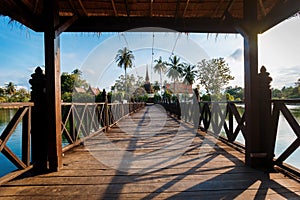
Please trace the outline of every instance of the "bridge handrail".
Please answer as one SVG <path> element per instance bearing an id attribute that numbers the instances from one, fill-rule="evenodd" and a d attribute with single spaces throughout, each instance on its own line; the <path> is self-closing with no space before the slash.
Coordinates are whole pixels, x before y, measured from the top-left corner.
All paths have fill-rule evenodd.
<path id="1" fill-rule="evenodd" d="M 272 100 L 273 105 L 272 118 L 273 126 L 276 139 L 278 134 L 279 129 L 278 128 L 280 112 L 282 115 L 286 120 L 296 136 L 296 139 L 278 156 L 274 158 L 274 163 L 279 166 L 291 172 L 300 176 L 300 170 L 293 167 L 284 162 L 287 158 L 300 147 L 300 126 L 288 107 L 287 106 L 288 104 L 299 105 L 300 103 L 300 99 L 289 99 L 285 100 Z"/>
<path id="2" fill-rule="evenodd" d="M 74 103 L 62 103 L 62 131 L 61 133 L 66 145 L 63 148 L 63 152 L 68 150 L 78 145 L 83 142 L 83 140 L 93 136 L 93 135 L 105 130 L 114 125 L 114 124 L 125 116 L 131 113 L 136 111 L 144 106 L 144 103 L 135 102 L 125 103 L 78 103 L 72 102 Z"/>
<path id="3" fill-rule="evenodd" d="M 19 170 L 11 173 L 9 177 L 14 177 L 32 168 L 32 164 L 30 163 L 31 159 L 30 149 L 31 149 L 30 141 L 31 119 L 31 109 L 34 104 L 30 102 L 24 103 L 0 103 L 0 110 L 7 109 L 17 109 L 16 113 L 8 123 L 0 135 L 0 151 L 10 162 L 16 166 Z M 16 128 L 21 121 L 22 123 L 22 137 L 21 141 L 22 145 L 21 150 L 21 158 L 18 157 L 15 152 L 12 151 L 7 145 L 8 141 L 15 132 Z M 5 176 L 0 179 L 0 184 L 8 178 Z"/>
<path id="4" fill-rule="evenodd" d="M 240 147 L 244 148 L 244 145 L 236 141 L 237 136 L 241 133 L 245 140 L 245 114 L 242 110 L 238 110 L 237 104 L 243 104 L 242 101 L 213 102 L 207 101 L 199 101 L 199 124 L 197 127 L 207 132 L 210 126 L 213 130 L 212 133 L 221 138 L 221 139 L 239 146 Z M 300 170 L 284 162 L 288 157 L 300 147 L 300 125 L 292 114 L 290 110 L 286 105 L 288 104 L 293 105 L 300 105 L 300 99 L 285 99 L 287 100 L 279 99 L 272 99 L 271 101 L 273 105 L 272 108 L 271 122 L 271 126 L 273 130 L 270 130 L 270 134 L 275 134 L 275 137 L 277 137 L 278 131 L 279 116 L 281 112 L 285 118 L 292 129 L 296 136 L 296 139 L 288 146 L 284 152 L 277 157 L 274 158 L 274 164 L 292 172 L 300 177 Z M 192 106 L 192 103 L 181 103 L 177 106 L 176 103 L 168 104 L 164 103 L 163 106 L 165 106 L 166 110 L 170 112 L 185 121 L 193 124 L 195 120 L 192 119 L 191 115 L 194 111 L 195 107 Z M 223 104 L 226 103 L 226 109 L 225 114 L 221 112 L 220 104 Z M 220 133 L 222 128 L 224 128 L 226 136 L 217 134 L 215 133 Z M 236 121 L 236 125 L 234 127 L 234 120 Z M 221 115 L 223 115 L 223 121 Z M 180 111 L 184 110 L 184 112 Z"/>

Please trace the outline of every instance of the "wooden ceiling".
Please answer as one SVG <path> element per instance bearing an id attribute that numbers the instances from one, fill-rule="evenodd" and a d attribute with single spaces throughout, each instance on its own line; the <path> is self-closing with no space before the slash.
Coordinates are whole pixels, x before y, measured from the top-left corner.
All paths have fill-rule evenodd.
<path id="1" fill-rule="evenodd" d="M 62 31 L 87 32 L 123 31 L 140 27 L 161 27 L 168 28 L 183 32 L 227 32 L 225 33 L 237 32 L 237 27 L 242 26 L 248 26 L 245 12 L 254 12 L 256 20 L 254 25 L 258 32 L 263 32 L 287 18 L 299 12 L 300 8 L 300 0 L 256 0 L 256 9 L 248 11 L 246 3 L 254 0 L 57 0 L 57 10 L 59 14 L 60 27 Z M 10 17 L 36 31 L 44 31 L 45 27 L 44 13 L 48 10 L 44 5 L 46 0 L 2 0 L 0 6 L 0 14 Z"/>

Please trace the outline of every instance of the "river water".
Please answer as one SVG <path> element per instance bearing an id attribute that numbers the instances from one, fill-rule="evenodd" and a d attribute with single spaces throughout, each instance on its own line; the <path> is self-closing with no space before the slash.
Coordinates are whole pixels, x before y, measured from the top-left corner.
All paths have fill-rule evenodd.
<path id="1" fill-rule="evenodd" d="M 296 138 L 296 136 L 287 122 L 281 114 L 279 122 L 279 128 L 276 145 L 275 150 L 275 154 L 277 158 Z M 7 145 L 15 154 L 21 158 L 21 154 L 22 122 L 17 126 L 15 131 L 8 141 Z M 11 109 L 0 109 L 0 134 L 1 134 L 10 120 L 13 116 L 17 110 Z M 0 177 L 8 173 L 17 169 L 1 152 L 0 155 Z M 300 170 L 300 149 L 298 148 L 285 162 L 296 167 Z M 289 106 L 296 120 L 300 123 L 300 106 Z M 242 134 L 239 134 L 236 140 L 244 144 L 244 140 Z"/>

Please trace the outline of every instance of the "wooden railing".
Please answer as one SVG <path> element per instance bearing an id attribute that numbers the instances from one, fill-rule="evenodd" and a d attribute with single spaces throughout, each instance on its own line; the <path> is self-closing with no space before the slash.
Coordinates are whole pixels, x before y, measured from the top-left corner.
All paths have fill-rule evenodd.
<path id="1" fill-rule="evenodd" d="M 65 145 L 67 142 L 67 145 L 63 147 L 63 151 L 66 151 L 78 145 L 86 139 L 106 129 L 114 124 L 125 116 L 131 113 L 136 111 L 144 106 L 144 103 L 123 103 L 125 104 L 117 103 L 107 103 L 109 104 L 101 103 L 62 103 L 62 136 Z"/>
<path id="2" fill-rule="evenodd" d="M 240 143 L 236 142 L 237 135 L 241 133 L 245 139 L 245 116 L 244 109 L 238 109 L 238 106 L 242 106 L 242 102 L 236 101 L 234 102 L 201 102 L 196 106 L 192 103 L 180 103 L 179 105 L 175 103 L 171 104 L 163 104 L 166 110 L 171 113 L 182 119 L 183 121 L 191 123 L 202 130 L 206 131 L 210 129 L 213 134 L 217 135 L 223 139 L 236 144 L 240 146 Z M 223 127 L 225 135 L 220 134 Z M 195 125 L 196 122 L 199 125 Z"/>
<path id="3" fill-rule="evenodd" d="M 0 136 L 0 153 L 1 153 L 22 172 L 26 171 L 32 167 L 31 163 L 30 150 L 30 141 L 31 119 L 31 108 L 33 105 L 33 103 L 0 103 L 0 110 L 9 109 L 17 109 L 16 113 L 8 123 L 4 129 Z M 21 158 L 18 157 L 15 152 L 8 147 L 7 144 L 8 141 L 14 133 L 19 123 L 23 122 L 22 123 L 22 137 Z M 2 177 L 0 181 L 1 182 L 6 177 Z M 15 172 L 12 176 L 18 176 Z M 16 172 L 19 173 L 21 172 Z"/>
<path id="4" fill-rule="evenodd" d="M 200 102 L 198 107 L 190 103 L 180 103 L 180 107 L 174 103 L 172 104 L 163 104 L 166 110 L 180 118 L 184 121 L 195 124 L 195 122 L 200 123 L 196 127 L 206 131 L 211 129 L 211 133 L 219 137 L 224 140 L 244 148 L 244 145 L 236 141 L 238 134 L 242 134 L 245 140 L 245 113 L 243 107 L 243 102 Z M 271 129 L 268 134 L 274 134 L 274 147 L 276 144 L 276 137 L 278 137 L 278 128 L 280 112 L 282 114 L 297 137 L 286 149 L 282 154 L 274 158 L 274 164 L 300 176 L 299 170 L 283 162 L 300 147 L 300 126 L 296 119 L 288 108 L 286 104 L 300 105 L 300 99 L 296 100 L 272 100 L 273 106 L 271 116 Z M 220 134 L 222 128 L 226 134 Z M 197 109 L 199 109 L 197 113 Z"/>
<path id="5" fill-rule="evenodd" d="M 125 104 L 115 103 L 108 104 L 102 103 L 62 103 L 62 121 L 61 123 L 62 127 L 61 132 L 64 143 L 68 143 L 63 147 L 63 151 L 66 151 L 78 145 L 86 139 L 106 129 L 114 124 L 125 116 L 142 108 L 146 104 L 142 103 L 129 103 Z M 12 163 L 16 166 L 19 170 L 0 178 L 0 184 L 17 176 L 25 172 L 33 167 L 33 163 L 31 163 L 31 120 L 31 111 L 34 104 L 32 103 L 0 103 L 0 112 L 4 109 L 18 109 L 8 124 L 0 136 L 0 152 Z M 14 131 L 20 122 L 22 122 L 22 148 L 21 150 L 22 154 L 20 159 L 7 145 L 7 142 L 14 133 Z M 1 163 L 0 165 L 0 171 L 1 169 Z"/>
<path id="6" fill-rule="evenodd" d="M 62 103 L 62 128 L 61 130 L 64 143 L 68 142 L 68 145 L 63 148 L 63 152 L 75 146 L 80 144 L 83 140 L 90 136 L 94 133 L 103 130 L 105 127 L 104 117 L 104 113 L 105 103 Z"/>
<path id="7" fill-rule="evenodd" d="M 287 105 L 300 105 L 300 99 L 296 99 L 298 100 L 272 100 L 273 104 L 272 123 L 273 121 L 274 126 L 275 138 L 278 134 L 278 128 L 280 113 L 282 113 L 282 115 L 286 120 L 293 131 L 296 137 L 295 141 L 291 141 L 291 143 L 283 152 L 283 153 L 278 156 L 275 157 L 275 164 L 279 166 L 295 173 L 299 176 L 300 176 L 300 171 L 299 169 L 295 169 L 283 162 L 290 156 L 290 155 L 298 149 L 299 149 L 300 143 L 300 128 L 299 124 L 291 112 L 288 108 Z"/>
<path id="8" fill-rule="evenodd" d="M 109 121 L 108 126 L 112 126 L 113 125 L 125 116 L 131 113 L 135 112 L 145 106 L 145 103 L 143 102 L 136 102 L 134 103 L 127 103 L 123 104 L 119 103 L 109 103 L 108 106 L 108 113 Z"/>

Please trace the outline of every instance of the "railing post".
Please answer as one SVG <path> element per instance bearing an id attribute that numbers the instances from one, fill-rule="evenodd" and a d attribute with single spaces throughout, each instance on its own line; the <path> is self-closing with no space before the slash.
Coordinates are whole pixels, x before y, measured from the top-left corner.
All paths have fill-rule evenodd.
<path id="1" fill-rule="evenodd" d="M 105 98 L 105 103 L 104 107 L 105 119 L 104 118 L 105 126 L 105 131 L 107 132 L 109 129 L 109 121 L 110 123 L 109 114 L 108 99 L 105 91 L 103 91 L 103 95 Z"/>
<path id="2" fill-rule="evenodd" d="M 23 118 L 22 125 L 22 160 L 28 167 L 30 164 L 30 139 L 31 121 L 31 106 L 28 106 L 28 109 L 26 113 Z"/>
<path id="3" fill-rule="evenodd" d="M 31 132 L 31 141 L 32 157 L 32 161 L 34 165 L 38 171 L 45 171 L 47 168 L 47 136 L 44 130 L 47 125 L 45 115 L 46 117 L 46 105 L 45 82 L 46 79 L 41 68 L 37 67 L 34 74 L 31 75 L 32 79 L 29 80 L 29 82 L 32 86 L 31 87 L 32 91 L 31 92 L 31 101 L 34 102 L 34 106 L 32 109 L 32 116 L 31 123 L 32 121 Z"/>
<path id="4" fill-rule="evenodd" d="M 260 122 L 261 148 L 263 153 L 266 153 L 264 160 L 263 160 L 265 164 L 264 165 L 269 168 L 273 166 L 274 149 L 275 141 L 275 135 L 272 127 L 271 116 L 272 118 L 271 109 L 271 93 L 270 84 L 272 80 L 272 79 L 264 66 L 262 66 L 258 75 L 259 89 L 258 94 L 259 92 L 259 98 Z"/>

